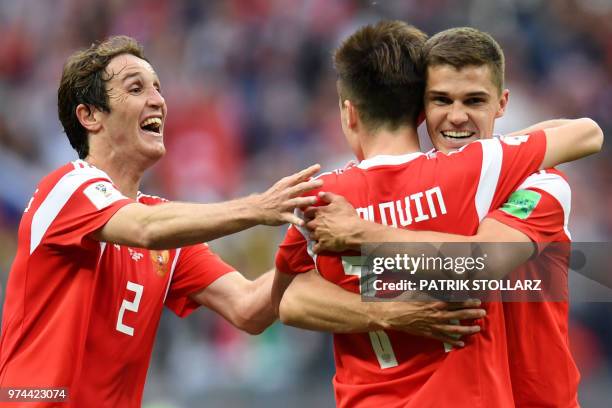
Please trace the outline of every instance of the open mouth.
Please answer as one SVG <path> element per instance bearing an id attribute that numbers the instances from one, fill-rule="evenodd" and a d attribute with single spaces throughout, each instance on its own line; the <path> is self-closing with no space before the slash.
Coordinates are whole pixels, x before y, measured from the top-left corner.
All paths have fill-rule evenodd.
<path id="1" fill-rule="evenodd" d="M 161 118 L 149 118 L 145 120 L 140 124 L 140 128 L 145 131 L 148 132 L 152 133 L 156 135 L 160 135 L 161 133 L 161 125 L 162 123 Z"/>
<path id="2" fill-rule="evenodd" d="M 466 139 L 471 137 L 477 132 L 471 131 L 441 131 L 442 135 L 447 138 L 456 139 Z"/>

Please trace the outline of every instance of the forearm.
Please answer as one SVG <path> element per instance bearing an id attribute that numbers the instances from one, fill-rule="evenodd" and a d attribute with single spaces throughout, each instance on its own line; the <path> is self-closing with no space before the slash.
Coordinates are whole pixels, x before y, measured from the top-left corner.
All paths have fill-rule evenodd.
<path id="1" fill-rule="evenodd" d="M 431 254 L 439 249 L 444 242 L 475 242 L 478 237 L 472 236 L 462 235 L 438 232 L 434 231 L 416 231 L 391 227 L 376 223 L 359 219 L 355 224 L 353 232 L 346 240 L 349 249 L 359 251 L 363 245 L 370 243 L 393 242 L 427 243 L 422 249 Z"/>
<path id="2" fill-rule="evenodd" d="M 242 329 L 252 334 L 258 334 L 262 332 L 276 320 L 277 316 L 272 304 L 271 297 L 271 292 L 274 274 L 274 270 L 267 272 L 251 283 L 249 295 L 244 298 L 241 304 Z"/>
<path id="3" fill-rule="evenodd" d="M 600 151 L 602 147 L 604 138 L 603 132 L 597 123 L 588 118 L 582 118 L 571 120 L 566 124 L 559 126 L 545 129 L 546 141 L 546 152 L 540 168 L 543 169 L 549 168 L 562 163 L 573 161 Z"/>
<path id="4" fill-rule="evenodd" d="M 415 231 L 390 227 L 371 222 L 363 221 L 355 229 L 355 234 L 350 242 L 352 250 L 361 250 L 363 244 L 387 242 L 406 243 L 406 249 L 414 256 L 418 256 L 438 258 L 467 258 L 486 257 L 485 268 L 468 275 L 473 278 L 495 279 L 504 277 L 525 261 L 532 255 L 534 248 L 530 240 L 523 234 L 499 223 L 486 219 L 481 225 L 476 234 L 471 236 L 431 231 Z M 426 269 L 419 269 L 413 272 L 418 277 L 427 272 L 427 277 L 433 279 L 464 278 L 467 274 L 462 276 L 451 274 L 446 270 Z"/>
<path id="5" fill-rule="evenodd" d="M 151 212 L 144 220 L 144 224 L 148 230 L 150 238 L 150 248 L 155 249 L 172 248 L 210 241 L 251 227 L 261 222 L 261 215 L 258 208 L 255 195 L 222 203 L 205 204 L 169 203 L 153 207 Z"/>
<path id="6" fill-rule="evenodd" d="M 420 336 L 437 339 L 458 346 L 464 346 L 457 336 L 473 334 L 481 329 L 477 326 L 464 326 L 448 322 L 481 318 L 485 315 L 484 309 L 476 309 L 481 302 L 472 300 L 451 305 L 443 302 L 409 302 L 405 301 L 385 302 L 364 302 L 358 294 L 347 291 L 324 279 L 314 270 L 295 277 L 286 290 L 280 304 L 280 318 L 285 324 L 306 329 L 336 333 L 357 333 L 381 330 L 397 330 Z"/>
<path id="7" fill-rule="evenodd" d="M 375 302 L 363 302 L 360 295 L 348 291 L 324 279 L 315 270 L 296 276 L 286 290 L 280 302 L 279 311 L 279 318 L 284 324 L 305 329 L 338 333 L 364 332 L 381 329 L 381 325 L 377 322 L 376 309 L 379 305 Z"/>
<path id="8" fill-rule="evenodd" d="M 173 202 L 152 206 L 148 206 L 140 204 L 129 204 L 118 211 L 97 234 L 96 238 L 102 241 L 151 249 L 166 249 L 186 246 L 198 243 L 205 242 L 249 228 L 259 223 L 262 217 L 257 204 L 257 195 L 221 203 L 209 204 L 198 204 Z"/>
<path id="9" fill-rule="evenodd" d="M 567 119 L 553 119 L 541 122 L 540 122 L 528 127 L 508 134 L 508 136 L 512 136 L 523 135 L 537 131 L 560 126 L 566 125 L 573 120 Z"/>

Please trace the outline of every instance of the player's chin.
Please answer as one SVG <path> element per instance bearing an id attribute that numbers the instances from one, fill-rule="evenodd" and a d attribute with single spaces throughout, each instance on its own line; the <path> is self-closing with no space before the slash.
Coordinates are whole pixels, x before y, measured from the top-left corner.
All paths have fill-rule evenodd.
<path id="1" fill-rule="evenodd" d="M 160 158 L 165 154 L 166 150 L 162 137 L 146 137 L 142 139 L 141 149 L 145 151 L 147 156 L 155 159 Z"/>
<path id="2" fill-rule="evenodd" d="M 164 142 L 159 142 L 153 145 L 152 148 L 152 155 L 156 157 L 156 158 L 160 158 L 166 153 L 166 149 L 164 144 L 162 143 Z"/>

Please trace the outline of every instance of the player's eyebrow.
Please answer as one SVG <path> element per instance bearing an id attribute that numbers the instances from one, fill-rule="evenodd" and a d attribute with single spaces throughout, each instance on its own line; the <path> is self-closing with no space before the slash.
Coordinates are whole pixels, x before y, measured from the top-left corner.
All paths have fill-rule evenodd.
<path id="1" fill-rule="evenodd" d="M 470 92 L 464 95 L 467 97 L 481 97 L 486 98 L 490 96 L 488 92 L 484 91 L 473 91 L 475 92 Z M 426 93 L 431 96 L 448 96 L 451 92 L 439 90 L 431 89 L 433 90 L 428 90 Z"/>
<path id="2" fill-rule="evenodd" d="M 446 96 L 450 93 L 449 92 L 438 90 L 432 89 L 434 90 L 428 90 L 427 93 L 428 94 L 436 96 Z"/>
<path id="3" fill-rule="evenodd" d="M 466 95 L 468 97 L 489 97 L 489 93 L 484 91 L 474 91 L 476 92 L 471 92 Z"/>
<path id="4" fill-rule="evenodd" d="M 136 77 L 141 77 L 142 75 L 141 73 L 137 71 L 132 71 L 134 72 L 129 72 L 123 75 L 121 79 L 122 82 L 125 82 L 130 79 Z"/>
<path id="5" fill-rule="evenodd" d="M 124 83 L 130 79 L 134 78 L 135 77 L 143 78 L 143 76 L 142 72 L 136 71 L 132 71 L 134 72 L 129 72 L 123 75 L 120 79 L 122 83 Z M 159 78 L 155 72 L 151 75 L 153 76 L 152 81 L 157 84 L 161 84 Z"/>

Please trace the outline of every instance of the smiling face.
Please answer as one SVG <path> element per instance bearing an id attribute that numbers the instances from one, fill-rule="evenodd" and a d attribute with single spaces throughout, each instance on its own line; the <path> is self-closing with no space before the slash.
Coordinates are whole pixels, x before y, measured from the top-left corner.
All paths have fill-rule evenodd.
<path id="1" fill-rule="evenodd" d="M 163 140 L 163 131 L 167 110 L 165 101 L 160 92 L 160 82 L 154 70 L 148 62 L 131 54 L 121 54 L 111 60 L 105 70 L 105 74 L 109 79 L 106 83 L 110 112 L 98 112 L 102 131 L 110 144 L 113 152 L 118 156 L 133 159 L 141 158 L 147 161 L 155 161 L 162 157 L 165 152 Z"/>
<path id="2" fill-rule="evenodd" d="M 436 149 L 446 153 L 461 147 L 475 140 L 492 137 L 495 118 L 503 116 L 508 99 L 509 90 L 499 91 L 492 79 L 491 71 L 489 65 L 472 65 L 457 69 L 450 65 L 443 64 L 428 67 L 425 95 L 425 109 L 427 129 L 433 144 Z"/>

